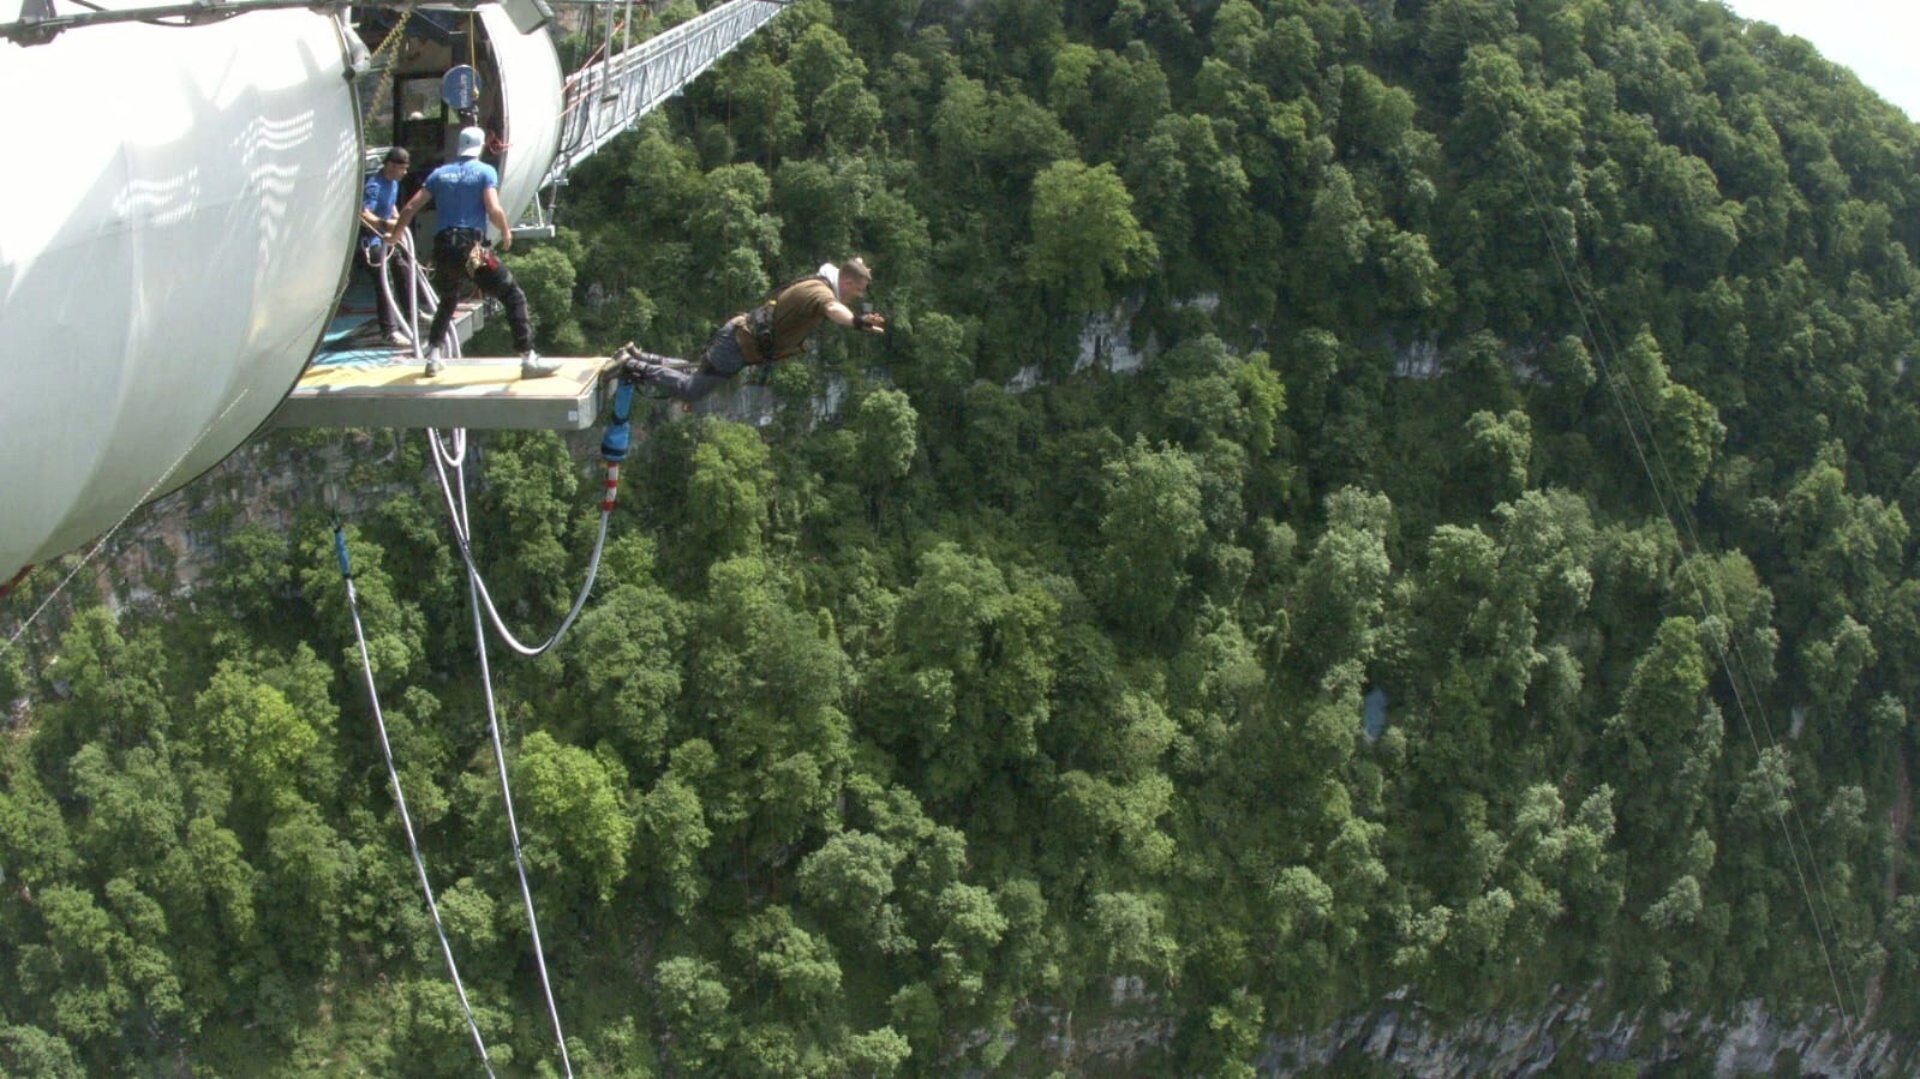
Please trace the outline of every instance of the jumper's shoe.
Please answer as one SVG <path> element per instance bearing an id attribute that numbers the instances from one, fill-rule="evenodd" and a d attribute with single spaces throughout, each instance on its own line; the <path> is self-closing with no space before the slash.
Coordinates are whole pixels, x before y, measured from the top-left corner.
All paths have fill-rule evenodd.
<path id="1" fill-rule="evenodd" d="M 622 359 L 622 379 L 628 383 L 641 386 L 659 385 L 660 381 L 659 375 L 669 367 L 669 357 L 642 351 L 630 344 L 618 352 Z"/>
<path id="2" fill-rule="evenodd" d="M 521 378 L 525 379 L 552 376 L 560 370 L 561 364 L 559 360 L 542 357 L 532 349 L 521 354 Z"/>
<path id="3" fill-rule="evenodd" d="M 427 350 L 424 376 L 428 378 L 435 378 L 441 374 L 445 367 L 439 347 L 434 347 Z"/>
<path id="4" fill-rule="evenodd" d="M 413 339 L 398 329 L 385 332 L 382 336 L 382 341 L 387 345 L 400 348 L 410 347 Z"/>
<path id="5" fill-rule="evenodd" d="M 645 386 L 652 383 L 658 371 L 658 367 L 640 358 L 637 353 L 625 359 L 622 366 L 621 377 L 623 381 L 636 386 Z"/>
<path id="6" fill-rule="evenodd" d="M 611 359 L 618 362 L 620 369 L 620 382 L 631 385 L 643 385 L 645 380 L 641 360 L 643 354 L 634 343 L 629 342 L 620 346 L 613 351 Z"/>

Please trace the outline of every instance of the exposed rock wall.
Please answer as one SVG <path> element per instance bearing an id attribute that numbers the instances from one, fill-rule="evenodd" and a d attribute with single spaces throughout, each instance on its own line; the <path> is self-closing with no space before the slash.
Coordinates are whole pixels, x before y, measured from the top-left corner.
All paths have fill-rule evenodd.
<path id="1" fill-rule="evenodd" d="M 1591 1005 L 1602 993 L 1596 985 L 1584 991 L 1558 990 L 1535 1015 L 1442 1020 L 1400 991 L 1371 1009 L 1307 1034 L 1269 1036 L 1254 1068 L 1263 1079 L 1317 1076 L 1369 1062 L 1383 1074 L 1434 1079 L 1541 1076 L 1557 1064 L 1618 1065 L 1623 1075 L 1642 1074 L 1656 1067 L 1684 1065 L 1688 1075 L 1710 1074 L 1720 1079 L 1749 1076 L 1831 1077 L 1835 1079 L 1888 1079 L 1920 1075 L 1920 1038 L 1875 1029 L 1851 1036 L 1831 1007 L 1794 1019 L 1773 1015 L 1759 1000 L 1744 1001 L 1723 1017 L 1645 1010 L 1628 1014 L 1596 1014 Z M 1159 997 L 1133 978 L 1115 978 L 1098 1019 L 1076 1021 L 1074 1012 L 1037 1009 L 1039 1051 L 1069 1075 L 1138 1076 L 1152 1072 L 1178 1034 L 1177 1021 L 1162 1010 Z"/>
<path id="2" fill-rule="evenodd" d="M 1395 1001 L 1307 1036 L 1271 1038 L 1258 1065 L 1259 1075 L 1280 1078 L 1314 1073 L 1332 1061 L 1364 1054 L 1394 1074 L 1449 1079 L 1490 1076 L 1530 1077 L 1542 1074 L 1563 1053 L 1578 1053 L 1589 1063 L 1623 1062 L 1638 1068 L 1681 1062 L 1709 1065 L 1719 1079 L 1778 1074 L 1845 1077 L 1912 1076 L 1920 1066 L 1920 1046 L 1881 1030 L 1850 1037 L 1832 1010 L 1820 1010 L 1795 1023 L 1770 1014 L 1758 1000 L 1742 1003 L 1730 1017 L 1645 1012 L 1604 1017 L 1593 1014 L 1584 998 L 1558 997 L 1536 1016 L 1476 1019 L 1451 1026 L 1441 1026 L 1412 1001 Z"/>

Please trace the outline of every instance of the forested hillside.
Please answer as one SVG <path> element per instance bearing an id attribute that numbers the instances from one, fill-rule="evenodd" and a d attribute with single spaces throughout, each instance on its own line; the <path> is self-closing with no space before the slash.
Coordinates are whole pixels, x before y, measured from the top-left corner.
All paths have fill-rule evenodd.
<path id="1" fill-rule="evenodd" d="M 560 239 L 513 254 L 548 352 L 695 351 L 715 321 L 821 261 L 865 254 L 889 336 L 824 332 L 819 356 L 771 371 L 777 417 L 762 429 L 702 417 L 656 423 L 634 453 L 595 596 L 568 642 L 537 662 L 493 657 L 532 889 L 576 1072 L 605 1078 L 1099 1074 L 1065 1045 L 1108 1015 L 1122 977 L 1170 1031 L 1117 1074 L 1250 1076 L 1268 1034 L 1316 1029 L 1399 988 L 1444 1017 L 1527 1012 L 1557 986 L 1597 986 L 1596 1008 L 1723 1011 L 1742 999 L 1913 1035 L 1920 1008 L 1920 915 L 1909 789 L 1920 688 L 1920 419 L 1914 377 L 1920 130 L 1806 46 L 1699 0 L 848 0 L 804 0 L 680 99 L 584 167 L 563 195 Z M 0 700 L 23 699 L 0 746 L 0 1074 L 27 1076 L 471 1076 L 481 1072 L 408 858 L 359 669 L 324 498 L 304 502 L 284 535 L 206 491 L 218 579 L 170 601 L 37 623 L 0 658 Z M 347 521 L 384 712 L 453 948 L 500 1075 L 559 1075 L 493 775 L 464 577 L 417 432 L 331 437 L 358 462 L 338 486 L 404 492 Z M 494 435 L 476 444 L 476 544 L 509 621 L 547 628 L 566 610 L 598 524 L 596 466 L 552 436 Z M 1122 310 L 1149 361 L 1136 373 L 1076 365 L 1086 318 Z M 66 570 L 44 567 L 5 613 L 31 611 Z M 1372 691 L 1387 727 L 1362 729 Z M 1576 1044 L 1558 1074 L 1589 1074 Z"/>

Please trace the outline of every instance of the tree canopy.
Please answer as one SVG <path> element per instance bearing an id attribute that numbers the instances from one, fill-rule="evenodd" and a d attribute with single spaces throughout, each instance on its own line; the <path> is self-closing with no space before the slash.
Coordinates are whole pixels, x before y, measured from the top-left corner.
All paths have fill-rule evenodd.
<path id="1" fill-rule="evenodd" d="M 1151 1020 L 1127 1073 L 1251 1075 L 1271 1032 L 1314 1030 L 1399 988 L 1450 1017 L 1536 1007 L 1555 986 L 1597 986 L 1596 1010 L 1829 1009 L 1911 1038 L 1920 995 L 1911 784 L 1920 689 L 1920 402 L 1908 366 L 1920 343 L 1920 129 L 1804 44 L 1703 0 L 1230 0 L 1217 4 L 800 0 L 751 43 L 575 172 L 558 241 L 509 257 L 555 350 L 693 352 L 715 322 L 824 260 L 865 255 L 892 328 L 884 339 L 825 330 L 814 357 L 772 369 L 766 424 L 658 416 L 635 446 L 593 603 L 556 656 L 496 667 L 527 862 L 574 1065 L 605 1076 L 926 1076 L 1097 1072 L 1084 1035 L 1104 1022 Z M 399 832 L 326 525 L 309 482 L 256 521 L 216 476 L 179 495 L 204 510 L 214 566 L 191 591 L 109 579 L 0 654 L 0 1075 L 471 1075 L 474 1053 Z M 479 1025 L 504 1075 L 556 1074 L 491 763 L 459 566 L 416 440 L 272 435 L 266 452 L 342 461 L 360 498 L 347 529 L 382 711 Z M 491 437 L 475 455 L 477 548 L 510 621 L 557 619 L 585 564 L 600 494 L 585 447 L 545 433 Z"/>

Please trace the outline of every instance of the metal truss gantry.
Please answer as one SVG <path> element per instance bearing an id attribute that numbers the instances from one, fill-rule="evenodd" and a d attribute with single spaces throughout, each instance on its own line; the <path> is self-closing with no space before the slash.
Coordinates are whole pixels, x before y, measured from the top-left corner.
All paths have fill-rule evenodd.
<path id="1" fill-rule="evenodd" d="M 562 182 L 568 171 L 682 89 L 787 7 L 783 0 L 730 0 L 637 46 L 590 64 L 569 78 L 566 89 L 559 150 L 542 187 Z"/>

